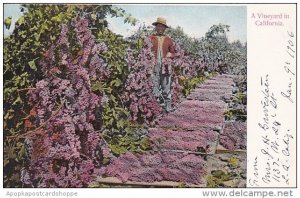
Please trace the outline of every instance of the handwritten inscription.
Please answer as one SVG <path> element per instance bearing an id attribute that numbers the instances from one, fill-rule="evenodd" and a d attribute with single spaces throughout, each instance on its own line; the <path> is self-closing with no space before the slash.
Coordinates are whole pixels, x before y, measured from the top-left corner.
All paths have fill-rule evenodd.
<path id="1" fill-rule="evenodd" d="M 293 67 L 292 69 L 291 61 L 289 60 L 287 61 L 286 61 L 284 66 L 284 70 L 288 76 L 288 80 L 287 87 L 284 91 L 281 91 L 281 95 L 285 98 L 288 99 L 289 102 L 294 103 L 294 101 L 292 98 L 293 91 L 292 93 L 293 78 L 295 77 L 295 73 Z M 293 60 L 295 57 L 296 51 L 295 47 L 296 47 L 294 42 L 293 40 L 295 36 L 293 32 L 289 32 L 288 30 L 288 35 L 289 39 L 288 39 L 286 48 L 286 52 L 289 58 L 290 58 Z"/>
<path id="2" fill-rule="evenodd" d="M 270 93 L 269 86 L 269 75 L 266 75 L 264 79 L 262 77 L 261 80 L 261 86 L 263 86 L 262 92 L 264 97 L 263 98 L 261 101 L 261 105 L 263 110 L 263 114 L 262 123 L 261 121 L 258 125 L 265 131 L 269 129 L 269 122 L 270 112 L 269 107 L 271 106 L 276 109 L 277 107 L 277 102 L 276 104 L 277 99 L 274 97 L 274 93 Z"/>
<path id="3" fill-rule="evenodd" d="M 275 77 L 272 76 L 272 73 L 268 73 L 260 77 L 260 115 L 257 124 L 260 131 L 260 143 L 259 153 L 254 159 L 254 161 L 250 167 L 252 167 L 252 175 L 249 176 L 248 182 L 251 186 L 258 187 L 263 184 L 272 184 L 276 183 L 288 186 L 290 183 L 291 174 L 290 174 L 292 154 L 291 149 L 294 145 L 294 137 L 295 131 L 291 131 L 291 127 L 286 124 L 283 117 L 287 115 L 282 115 L 282 110 L 287 108 L 295 103 L 295 92 L 294 88 L 295 78 L 295 61 L 296 55 L 295 36 L 293 32 L 289 31 L 287 33 L 287 40 L 285 49 L 286 53 L 286 58 L 283 62 L 282 71 L 283 69 L 283 75 L 281 76 L 282 86 L 279 88 L 273 84 Z"/>
<path id="4" fill-rule="evenodd" d="M 255 179 L 250 178 L 249 180 L 249 184 L 252 186 L 259 187 L 258 183 L 259 179 L 259 174 L 258 169 L 259 171 L 258 166 L 258 158 L 256 155 L 254 162 L 252 166 L 253 166 L 254 174 L 253 172 L 254 178 Z"/>

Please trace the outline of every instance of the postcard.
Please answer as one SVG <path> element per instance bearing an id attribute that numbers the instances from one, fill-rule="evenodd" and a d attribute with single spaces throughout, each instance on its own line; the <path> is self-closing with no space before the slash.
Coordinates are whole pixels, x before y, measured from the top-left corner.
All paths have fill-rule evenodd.
<path id="1" fill-rule="evenodd" d="M 3 151 L 3 193 L 5 197 L 36 196 L 79 196 L 77 190 L 112 188 L 196 188 L 207 196 L 214 190 L 224 189 L 222 196 L 250 196 L 255 190 L 263 196 L 292 196 L 297 187 L 297 23 L 297 3 L 135 3 L 94 3 L 63 2 L 59 3 L 3 3 L 3 13 L 3 69 L 2 119 L 3 135 L 2 147 Z M 272 191 L 276 188 L 284 189 L 280 191 Z M 34 189 L 43 189 L 39 193 Z M 52 191 L 59 188 L 64 190 Z"/>

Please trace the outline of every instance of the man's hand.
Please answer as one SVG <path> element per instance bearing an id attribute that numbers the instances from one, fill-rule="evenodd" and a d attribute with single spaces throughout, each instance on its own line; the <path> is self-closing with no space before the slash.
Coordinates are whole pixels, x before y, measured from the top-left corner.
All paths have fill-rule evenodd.
<path id="1" fill-rule="evenodd" d="M 166 55 L 167 58 L 171 58 L 172 57 L 172 53 L 168 52 Z"/>

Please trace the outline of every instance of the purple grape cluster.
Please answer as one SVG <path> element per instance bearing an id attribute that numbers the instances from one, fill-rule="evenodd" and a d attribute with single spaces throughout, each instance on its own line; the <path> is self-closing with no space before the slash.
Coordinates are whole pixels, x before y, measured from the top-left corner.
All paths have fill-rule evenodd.
<path id="1" fill-rule="evenodd" d="M 94 170 L 99 164 L 97 161 L 101 139 L 98 131 L 94 128 L 93 124 L 96 120 L 95 115 L 95 111 L 101 104 L 102 97 L 93 93 L 91 89 L 91 79 L 104 80 L 109 73 L 106 70 L 104 60 L 98 55 L 106 50 L 106 46 L 103 42 L 98 44 L 88 28 L 88 22 L 86 19 L 77 17 L 72 22 L 71 26 L 62 25 L 61 34 L 55 46 L 51 46 L 45 53 L 45 58 L 40 62 L 45 78 L 36 83 L 36 89 L 29 92 L 30 96 L 31 102 L 35 104 L 34 109 L 37 113 L 31 120 L 38 130 L 27 136 L 27 141 L 31 150 L 30 161 L 23 173 L 24 183 L 30 186 L 37 187 L 83 187 L 88 185 L 95 175 Z M 72 38 L 80 47 L 80 53 L 75 55 L 71 52 L 70 35 L 70 31 L 75 31 L 76 38 Z"/>
<path id="2" fill-rule="evenodd" d="M 162 109 L 153 93 L 153 82 L 151 76 L 154 65 L 154 58 L 153 54 L 151 50 L 152 44 L 150 39 L 145 39 L 145 47 L 141 51 L 137 59 L 133 59 L 133 55 L 129 52 L 128 57 L 128 64 L 130 69 L 130 73 L 125 84 L 125 91 L 122 97 L 129 109 L 131 114 L 131 119 L 135 121 L 150 123 L 161 113 Z"/>

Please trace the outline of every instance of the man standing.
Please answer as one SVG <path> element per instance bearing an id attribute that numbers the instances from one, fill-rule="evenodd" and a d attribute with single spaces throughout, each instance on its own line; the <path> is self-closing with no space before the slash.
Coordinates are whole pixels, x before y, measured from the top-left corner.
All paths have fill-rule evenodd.
<path id="1" fill-rule="evenodd" d="M 156 33 L 150 36 L 153 45 L 151 50 L 154 52 L 156 63 L 154 67 L 152 76 L 154 85 L 154 89 L 153 91 L 155 96 L 163 102 L 163 106 L 166 112 L 172 111 L 171 102 L 171 75 L 170 70 L 166 71 L 162 69 L 162 62 L 163 58 L 173 58 L 175 55 L 175 50 L 174 45 L 172 39 L 164 34 L 167 27 L 166 18 L 158 17 L 156 22 L 152 23 L 155 27 Z"/>

